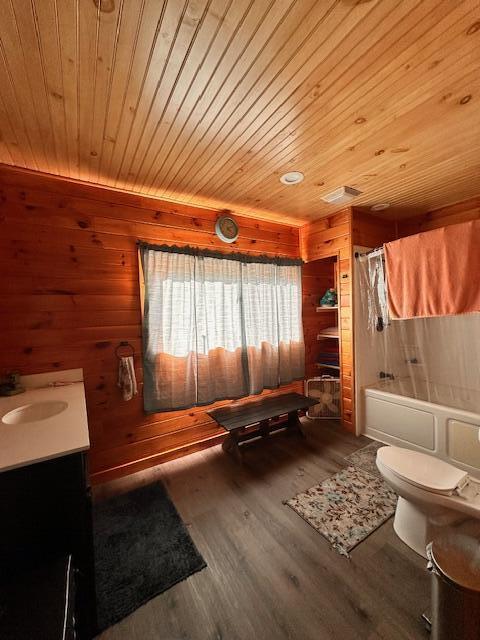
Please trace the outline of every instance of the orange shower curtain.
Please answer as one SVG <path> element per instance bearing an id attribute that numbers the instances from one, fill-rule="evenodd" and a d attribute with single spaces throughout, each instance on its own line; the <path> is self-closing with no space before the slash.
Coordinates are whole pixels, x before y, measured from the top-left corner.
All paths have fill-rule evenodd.
<path id="1" fill-rule="evenodd" d="M 405 319 L 417 317 L 427 317 L 480 312 L 480 219 L 469 222 L 453 225 L 414 235 L 385 244 L 385 253 L 389 308 L 391 319 Z"/>

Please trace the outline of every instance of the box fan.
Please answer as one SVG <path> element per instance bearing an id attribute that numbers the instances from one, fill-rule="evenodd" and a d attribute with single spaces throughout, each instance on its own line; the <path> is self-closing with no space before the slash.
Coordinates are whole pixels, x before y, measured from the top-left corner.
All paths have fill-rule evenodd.
<path id="1" fill-rule="evenodd" d="M 340 380 L 341 379 L 326 375 L 305 380 L 305 394 L 310 397 L 318 400 L 317 404 L 309 408 L 306 414 L 308 418 L 317 419 L 337 419 L 341 418 Z"/>

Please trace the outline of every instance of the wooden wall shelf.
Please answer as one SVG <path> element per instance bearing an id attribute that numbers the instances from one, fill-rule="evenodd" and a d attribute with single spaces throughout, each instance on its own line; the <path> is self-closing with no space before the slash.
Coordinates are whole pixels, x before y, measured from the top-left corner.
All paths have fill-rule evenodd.
<path id="1" fill-rule="evenodd" d="M 339 365 L 335 365 L 320 363 L 316 363 L 316 367 L 321 368 L 326 368 L 333 369 L 339 371 L 340 371 L 340 367 Z"/>
<path id="2" fill-rule="evenodd" d="M 317 340 L 330 338 L 333 339 L 339 339 L 339 331 L 338 327 L 332 327 L 323 330 L 317 334 Z"/>

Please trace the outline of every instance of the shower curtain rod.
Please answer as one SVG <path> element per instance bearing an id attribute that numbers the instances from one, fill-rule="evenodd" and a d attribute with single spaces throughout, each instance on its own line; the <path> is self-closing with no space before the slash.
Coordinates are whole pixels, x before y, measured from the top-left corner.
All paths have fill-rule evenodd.
<path id="1" fill-rule="evenodd" d="M 355 252 L 355 256 L 356 258 L 368 256 L 372 256 L 372 258 L 374 254 L 383 254 L 384 252 L 384 248 L 385 247 L 381 246 L 368 251 L 363 253 Z"/>

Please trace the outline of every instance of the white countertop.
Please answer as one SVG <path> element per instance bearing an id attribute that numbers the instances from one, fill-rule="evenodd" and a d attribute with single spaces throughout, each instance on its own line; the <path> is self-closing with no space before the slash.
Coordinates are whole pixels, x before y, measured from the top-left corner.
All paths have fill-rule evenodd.
<path id="1" fill-rule="evenodd" d="M 44 374 L 31 375 L 22 377 L 20 382 L 27 390 L 23 393 L 6 397 L 0 397 L 0 472 L 59 457 L 87 450 L 90 446 L 82 369 L 75 369 Z M 18 424 L 7 424 L 1 419 L 10 411 L 34 403 L 60 401 L 67 403 L 66 409 L 59 414 L 37 421 Z M 66 383 L 61 386 L 54 386 L 56 383 Z"/>

